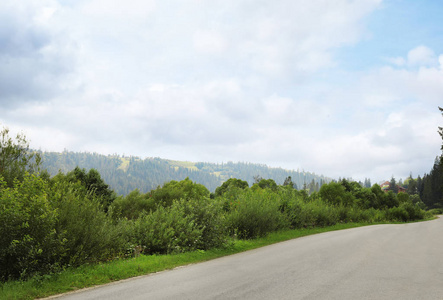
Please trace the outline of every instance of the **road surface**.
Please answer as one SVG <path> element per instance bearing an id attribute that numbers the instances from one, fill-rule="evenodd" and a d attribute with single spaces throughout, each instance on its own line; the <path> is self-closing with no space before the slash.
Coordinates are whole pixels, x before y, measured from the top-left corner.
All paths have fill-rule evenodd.
<path id="1" fill-rule="evenodd" d="M 418 299 L 443 299 L 443 217 L 433 221 L 396 225 L 377 225 L 324 233 L 305 237 L 210 261 L 107 285 L 70 294 L 57 299 L 61 300 L 96 299 L 110 300 L 115 299 L 267 299 Z"/>

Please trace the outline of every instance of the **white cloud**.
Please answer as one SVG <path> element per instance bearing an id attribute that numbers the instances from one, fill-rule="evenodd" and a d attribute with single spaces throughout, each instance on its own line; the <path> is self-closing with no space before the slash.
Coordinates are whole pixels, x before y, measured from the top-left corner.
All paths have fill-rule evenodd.
<path id="1" fill-rule="evenodd" d="M 333 56 L 340 48 L 355 44 L 368 36 L 365 18 L 382 5 L 380 0 L 350 1 L 288 1 L 268 2 L 232 1 L 125 1 L 73 1 L 69 7 L 53 1 L 0 6 L 2 16 L 14 16 L 0 19 L 0 36 L 9 43 L 0 46 L 1 78 L 8 79 L 0 82 L 0 102 L 21 98 L 26 105 L 18 103 L 14 108 L 0 105 L 0 121 L 6 125 L 25 130 L 36 148 L 56 150 L 96 151 L 199 161 L 251 161 L 289 168 L 301 168 L 330 176 L 382 179 L 398 172 L 397 177 L 406 177 L 410 171 L 421 174 L 429 169 L 441 141 L 435 131 L 441 117 L 436 109 L 443 93 L 443 58 L 427 47 L 420 46 L 405 52 L 405 56 L 388 59 L 395 67 L 373 68 L 369 71 L 349 72 L 340 69 Z"/>
<path id="2" fill-rule="evenodd" d="M 155 11 L 156 5 L 156 0 L 125 0 L 124 3 L 120 1 L 98 0 L 90 0 L 92 1 L 85 2 L 81 4 L 81 12 L 87 15 L 91 15 L 95 18 L 105 18 L 115 22 L 116 20 L 123 19 L 127 21 L 136 18 L 144 18 L 148 17 L 151 13 Z"/>
<path id="3" fill-rule="evenodd" d="M 21 2 L 1 2 L 0 7 L 0 66 L 0 104 L 7 106 L 14 106 L 29 102 L 42 101 L 65 92 L 72 88 L 77 81 L 72 78 L 76 63 L 74 48 L 70 40 L 65 38 L 62 30 L 58 27 L 52 27 L 56 12 L 60 10 L 60 6 L 54 1 L 30 1 L 25 4 Z"/>
<path id="4" fill-rule="evenodd" d="M 407 57 L 408 64 L 412 66 L 423 66 L 434 65 L 437 61 L 437 59 L 433 50 L 425 46 L 419 46 L 409 51 Z"/>
<path id="5" fill-rule="evenodd" d="M 396 57 L 392 58 L 386 58 L 386 61 L 397 66 L 404 66 L 406 64 L 406 60 L 402 57 Z"/>
<path id="6" fill-rule="evenodd" d="M 193 44 L 196 51 L 205 54 L 221 54 L 225 51 L 227 47 L 225 38 L 215 31 L 200 30 L 195 32 L 193 36 Z"/>

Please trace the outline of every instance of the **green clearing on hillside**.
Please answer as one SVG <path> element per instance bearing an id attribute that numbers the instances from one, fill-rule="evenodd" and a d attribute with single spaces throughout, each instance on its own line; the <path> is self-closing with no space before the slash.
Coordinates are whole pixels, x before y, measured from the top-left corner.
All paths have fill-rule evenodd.
<path id="1" fill-rule="evenodd" d="M 185 168 L 191 170 L 198 171 L 198 169 L 195 165 L 195 163 L 187 161 L 182 161 L 168 160 L 166 161 L 170 164 L 168 165 L 179 168 Z"/>
<path id="2" fill-rule="evenodd" d="M 123 170 L 121 171 L 127 172 L 128 168 L 129 168 L 130 160 L 128 158 L 122 157 L 121 157 L 121 161 L 122 161 L 121 165 L 116 169 L 121 170 Z"/>

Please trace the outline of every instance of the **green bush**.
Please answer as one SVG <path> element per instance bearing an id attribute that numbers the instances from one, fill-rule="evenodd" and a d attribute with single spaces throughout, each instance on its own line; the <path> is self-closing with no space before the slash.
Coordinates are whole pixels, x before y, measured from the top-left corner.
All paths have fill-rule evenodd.
<path id="1" fill-rule="evenodd" d="M 22 183 L 16 180 L 11 188 L 6 188 L 6 183 L 0 175 L 0 279 L 4 281 L 10 278 L 24 278 L 34 274 L 48 272 L 58 267 L 58 258 L 63 255 L 64 240 L 55 230 L 58 215 L 56 209 L 51 206 L 46 193 L 47 186 L 45 181 L 34 175 L 24 174 Z"/>
<path id="2" fill-rule="evenodd" d="M 222 211 L 222 202 L 206 198 L 198 200 L 196 199 L 191 199 L 187 201 L 182 201 L 179 203 L 184 209 L 185 216 L 190 216 L 196 227 L 201 230 L 201 234 L 195 245 L 197 249 L 202 249 L 204 250 L 221 246 L 226 242 L 226 229 Z"/>
<path id="3" fill-rule="evenodd" d="M 385 220 L 385 214 L 373 208 L 367 209 L 362 209 L 357 206 L 331 205 L 323 202 L 323 200 L 317 198 L 307 202 L 303 201 L 300 197 L 287 202 L 285 210 L 285 213 L 288 217 L 292 228 L 310 228 L 318 226 L 329 226 L 337 223 L 354 222 L 373 222 Z"/>
<path id="4" fill-rule="evenodd" d="M 168 207 L 159 206 L 155 211 L 149 213 L 145 213 L 139 218 L 133 222 L 133 234 L 132 243 L 141 247 L 143 254 L 156 254 L 188 251 L 197 249 L 198 241 L 201 238 L 203 230 L 197 226 L 190 215 L 186 215 L 184 206 L 179 201 L 175 201 Z"/>
<path id="5" fill-rule="evenodd" d="M 404 202 L 399 206 L 402 208 L 408 213 L 409 219 L 407 220 L 415 220 L 424 219 L 425 217 L 425 212 L 421 209 L 420 209 L 419 205 L 415 205 L 411 202 Z"/>
<path id="6" fill-rule="evenodd" d="M 239 190 L 247 189 L 249 186 L 247 182 L 239 179 L 233 178 L 231 178 L 226 181 L 220 186 L 216 188 L 215 192 L 215 196 L 227 196 L 224 194 L 228 193 L 230 195 L 226 198 L 230 198 L 230 196 L 235 195 L 239 192 Z"/>
<path id="7" fill-rule="evenodd" d="M 276 183 L 273 179 L 260 179 L 260 181 L 254 184 L 252 187 L 254 190 L 258 188 L 265 189 L 269 189 L 276 192 L 278 187 Z"/>
<path id="8" fill-rule="evenodd" d="M 102 205 L 104 210 L 107 211 L 109 207 L 116 198 L 116 194 L 104 181 L 101 177 L 100 173 L 96 169 L 91 169 L 87 173 L 85 169 L 81 169 L 77 167 L 69 173 L 67 173 L 64 179 L 72 183 L 80 182 L 85 189 L 96 196 L 100 201 Z M 59 176 L 63 176 L 61 173 Z"/>
<path id="9" fill-rule="evenodd" d="M 357 205 L 362 209 L 379 208 L 380 204 L 376 194 L 375 194 L 371 188 L 362 188 L 355 193 L 356 201 Z"/>
<path id="10" fill-rule="evenodd" d="M 346 191 L 346 187 L 339 183 L 330 182 L 332 183 L 322 185 L 319 192 L 320 196 L 324 202 L 333 205 L 340 205 L 349 206 L 353 205 L 355 201 L 355 197 L 353 196 L 351 192 Z"/>
<path id="11" fill-rule="evenodd" d="M 50 196 L 52 204 L 57 210 L 59 215 L 56 227 L 57 232 L 64 234 L 65 239 L 66 255 L 63 259 L 63 265 L 72 265 L 76 266 L 85 263 L 104 260 L 111 259 L 123 252 L 125 248 L 125 237 L 118 225 L 114 225 L 111 220 L 104 211 L 101 202 L 101 198 L 83 187 L 80 182 L 74 183 L 67 182 L 62 180 L 53 185 Z"/>
<path id="12" fill-rule="evenodd" d="M 409 216 L 408 212 L 403 208 L 405 207 L 393 207 L 386 210 L 386 216 L 387 220 L 405 222 L 409 220 Z"/>
<path id="13" fill-rule="evenodd" d="M 327 226 L 336 224 L 339 220 L 339 209 L 336 207 L 324 204 L 321 200 L 317 199 L 318 200 L 310 201 L 305 203 L 301 201 L 294 202 L 289 209 L 291 223 L 292 227 L 297 228 L 311 228 L 317 226 Z"/>
<path id="14" fill-rule="evenodd" d="M 230 213 L 226 216 L 227 228 L 231 234 L 235 234 L 242 239 L 247 239 L 264 236 L 268 233 L 276 230 L 280 228 L 288 227 L 289 225 L 286 218 L 284 216 L 280 211 L 280 199 L 277 193 L 259 188 L 255 190 L 247 190 L 238 197 L 238 201 L 234 203 Z"/>
<path id="15" fill-rule="evenodd" d="M 338 211 L 336 207 L 334 207 L 323 205 L 318 205 L 314 211 L 316 213 L 315 220 L 315 226 L 323 227 L 337 224 L 339 222 L 339 218 Z"/>
<path id="16" fill-rule="evenodd" d="M 198 249 L 204 250 L 221 246 L 226 242 L 226 231 L 220 202 L 215 202 L 206 197 L 202 199 L 176 200 L 168 207 L 159 206 L 156 210 L 148 213 L 143 213 L 141 217 L 131 223 L 133 232 L 131 242 L 135 245 L 140 246 L 145 254 L 180 252 Z"/>
<path id="17" fill-rule="evenodd" d="M 8 187 L 14 187 L 14 180 L 23 181 L 26 176 L 26 172 L 31 174 L 35 174 L 38 172 L 41 162 L 41 158 L 39 154 L 29 150 L 29 143 L 26 139 L 25 135 L 20 133 L 16 135 L 15 140 L 9 136 L 9 129 L 5 127 L 0 131 L 0 176 L 2 176 L 4 181 Z"/>
<path id="18" fill-rule="evenodd" d="M 428 212 L 434 215 L 436 215 L 443 214 L 443 208 L 436 208 L 428 210 Z"/>
<path id="19" fill-rule="evenodd" d="M 386 220 L 391 221 L 397 221 L 404 222 L 417 220 L 424 219 L 431 216 L 421 209 L 419 204 L 414 204 L 411 202 L 404 202 L 397 207 L 393 207 L 386 210 L 385 211 Z"/>
<path id="20" fill-rule="evenodd" d="M 148 194 L 141 194 L 139 190 L 137 189 L 125 196 L 121 196 L 114 200 L 109 209 L 109 213 L 115 221 L 122 218 L 130 219 L 128 220 L 136 219 L 144 212 L 148 212 L 156 208 L 151 198 L 150 200 Z"/>
<path id="21" fill-rule="evenodd" d="M 164 184 L 163 186 L 151 191 L 149 195 L 152 199 L 154 207 L 158 207 L 156 206 L 159 205 L 166 207 L 171 205 L 176 200 L 182 199 L 186 200 L 193 199 L 197 199 L 197 200 L 210 197 L 210 193 L 208 189 L 204 186 L 193 182 L 188 178 L 183 180 L 178 182 L 173 180 Z"/>

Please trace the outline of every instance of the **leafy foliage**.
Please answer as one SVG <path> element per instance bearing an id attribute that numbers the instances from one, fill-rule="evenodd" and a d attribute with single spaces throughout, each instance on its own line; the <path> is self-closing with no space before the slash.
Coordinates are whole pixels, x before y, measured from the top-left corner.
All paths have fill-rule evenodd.
<path id="1" fill-rule="evenodd" d="M 353 197 L 352 193 L 346 191 L 346 189 L 344 185 L 339 183 L 331 182 L 333 183 L 323 185 L 320 189 L 320 195 L 325 202 L 334 205 L 341 205 L 348 206 L 352 204 L 353 204 L 355 198 Z"/>
<path id="2" fill-rule="evenodd" d="M 155 209 L 156 207 L 154 203 L 148 194 L 141 194 L 139 190 L 137 189 L 125 196 L 119 196 L 111 205 L 110 209 L 110 213 L 115 220 L 125 218 L 131 220 L 139 218 L 142 213 L 151 211 Z"/>
<path id="3" fill-rule="evenodd" d="M 134 236 L 132 240 L 134 244 L 140 246 L 145 254 L 166 253 L 187 251 L 196 249 L 196 245 L 197 241 L 201 235 L 201 231 L 192 220 L 192 217 L 185 214 L 184 207 L 178 202 L 168 207 L 159 206 L 157 210 L 148 214 L 144 214 L 134 222 L 134 226 L 132 230 Z"/>
<path id="4" fill-rule="evenodd" d="M 234 193 L 238 192 L 239 189 L 245 189 L 249 187 L 249 185 L 247 182 L 240 179 L 232 178 L 231 178 L 226 181 L 219 187 L 216 188 L 215 193 L 216 196 L 221 196 L 225 194 L 226 193 L 230 193 L 234 192 Z"/>
<path id="5" fill-rule="evenodd" d="M 198 249 L 207 249 L 223 245 L 226 239 L 224 226 L 218 205 L 206 199 L 198 200 L 192 199 L 188 201 L 174 201 L 169 207 L 159 206 L 158 209 L 149 213 L 143 213 L 138 219 L 133 222 L 132 229 L 133 234 L 132 243 L 141 247 L 143 253 L 147 254 L 180 252 Z"/>
<path id="6" fill-rule="evenodd" d="M 174 200 L 184 199 L 187 200 L 193 199 L 200 200 L 206 197 L 210 197 L 210 193 L 205 186 L 193 182 L 188 178 L 178 182 L 176 181 L 171 181 L 163 185 L 163 187 L 159 187 L 155 190 L 152 190 L 149 195 L 152 199 L 155 205 L 160 205 L 166 207 L 171 206 Z"/>
<path id="7" fill-rule="evenodd" d="M 233 208 L 227 218 L 227 227 L 231 234 L 235 234 L 240 238 L 245 238 L 247 239 L 264 236 L 269 232 L 274 231 L 280 228 L 284 228 L 286 224 L 286 220 L 279 210 L 280 204 L 279 198 L 277 194 L 271 191 L 259 189 L 257 190 L 247 190 L 239 195 L 237 202 L 232 203 Z"/>
<path id="8" fill-rule="evenodd" d="M 66 180 L 73 183 L 78 181 L 90 192 L 100 199 L 100 202 L 105 210 L 106 211 L 111 203 L 115 200 L 116 196 L 114 192 L 110 188 L 104 181 L 98 171 L 94 169 L 90 169 L 87 173 L 85 169 L 81 169 L 77 167 L 72 171 L 66 174 Z"/>
<path id="9" fill-rule="evenodd" d="M 426 206 L 430 208 L 443 208 L 443 154 L 435 158 L 434 164 L 429 174 L 425 174 L 421 181 L 421 178 L 417 178 L 417 187 L 418 193 L 420 197 Z M 438 126 L 438 132 L 443 141 L 443 127 Z M 443 116 L 443 108 L 439 107 L 440 112 L 441 112 Z M 443 144 L 442 142 L 441 150 L 443 150 Z"/>
<path id="10" fill-rule="evenodd" d="M 85 189 L 80 182 L 74 183 L 64 181 L 63 178 L 57 177 L 54 180 L 50 196 L 53 207 L 57 208 L 58 216 L 58 221 L 55 228 L 57 231 L 63 233 L 65 240 L 66 256 L 61 258 L 62 265 L 79 265 L 87 262 L 91 262 L 109 259 L 124 251 L 126 241 L 122 236 L 121 227 L 117 225 L 112 224 L 112 220 L 108 217 L 103 208 L 101 201 L 102 199 L 92 192 Z"/>
<path id="11" fill-rule="evenodd" d="M 277 186 L 276 182 L 272 179 L 260 179 L 257 184 L 256 182 L 253 186 L 253 188 L 254 188 L 258 187 L 262 189 L 269 189 L 275 191 L 277 190 Z"/>
<path id="12" fill-rule="evenodd" d="M 29 151 L 29 144 L 23 134 L 17 134 L 15 140 L 9 136 L 9 129 L 5 127 L 0 132 L 0 174 L 8 187 L 13 187 L 15 178 L 21 182 L 24 178 L 26 172 L 35 173 L 38 169 L 41 162 L 40 154 Z"/>
<path id="13" fill-rule="evenodd" d="M 58 221 L 57 209 L 51 206 L 47 193 L 48 188 L 45 182 L 39 177 L 25 173 L 22 178 L 22 181 L 15 180 L 12 187 L 7 187 L 7 184 L 0 175 L 0 267 L 0 278 L 2 281 L 12 278 L 25 277 L 40 272 L 48 272 L 57 265 L 57 257 L 64 254 L 65 241 L 63 234 L 59 235 L 55 229 Z"/>

